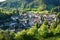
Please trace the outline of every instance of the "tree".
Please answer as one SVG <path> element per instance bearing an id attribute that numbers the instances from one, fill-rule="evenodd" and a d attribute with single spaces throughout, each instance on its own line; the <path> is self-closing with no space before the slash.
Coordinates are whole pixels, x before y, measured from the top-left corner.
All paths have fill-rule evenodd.
<path id="1" fill-rule="evenodd" d="M 15 35 L 15 39 L 18 40 L 37 40 L 35 37 L 36 31 L 37 31 L 36 27 L 32 27 L 32 28 L 25 30 L 21 30 L 23 31 L 19 32 Z"/>
<path id="2" fill-rule="evenodd" d="M 35 35 L 36 29 L 37 28 L 33 27 L 27 30 L 27 35 Z"/>
<path id="3" fill-rule="evenodd" d="M 24 40 L 26 32 L 25 30 L 21 30 L 23 31 L 19 32 L 15 35 L 15 39 L 18 40 Z"/>
<path id="4" fill-rule="evenodd" d="M 46 19 L 43 23 L 43 24 L 48 25 L 48 21 Z"/>
<path id="5" fill-rule="evenodd" d="M 41 24 L 37 23 L 36 22 L 36 27 L 39 28 L 40 28 Z"/>
<path id="6" fill-rule="evenodd" d="M 50 28 L 53 29 L 51 28 L 56 28 L 57 26 L 56 22 L 54 22 L 56 21 L 52 22 Z"/>
<path id="7" fill-rule="evenodd" d="M 54 21 L 52 24 L 51 22 L 50 31 L 54 36 L 55 34 L 55 29 L 56 29 L 58 24 Z"/>
<path id="8" fill-rule="evenodd" d="M 3 38 L 3 34 L 1 30 L 0 31 L 0 40 L 4 39 Z"/>
<path id="9" fill-rule="evenodd" d="M 46 36 L 48 32 L 48 25 L 42 24 L 40 28 L 38 29 L 38 33 L 39 37 L 42 36 L 42 37 L 46 37 Z"/>
<path id="10" fill-rule="evenodd" d="M 15 38 L 15 33 L 14 32 L 10 32 L 10 38 L 11 40 L 15 40 L 15 39 L 14 36 Z"/>
<path id="11" fill-rule="evenodd" d="M 56 15 L 59 11 L 60 13 L 60 6 L 58 6 L 53 8 L 52 7 L 51 12 L 54 13 L 54 11 Z"/>
<path id="12" fill-rule="evenodd" d="M 60 33 L 60 25 L 59 23 L 55 30 L 55 34 Z"/>
<path id="13" fill-rule="evenodd" d="M 60 12 L 58 14 L 57 12 L 57 17 L 59 20 L 59 24 L 60 22 Z"/>
<path id="14" fill-rule="evenodd" d="M 7 29 L 5 32 L 4 30 L 3 36 L 3 40 L 10 40 L 10 33 Z"/>
<path id="15" fill-rule="evenodd" d="M 28 29 L 27 32 L 27 40 L 37 40 L 36 33 L 37 35 L 37 30 L 36 26 L 32 26 L 32 28 Z"/>

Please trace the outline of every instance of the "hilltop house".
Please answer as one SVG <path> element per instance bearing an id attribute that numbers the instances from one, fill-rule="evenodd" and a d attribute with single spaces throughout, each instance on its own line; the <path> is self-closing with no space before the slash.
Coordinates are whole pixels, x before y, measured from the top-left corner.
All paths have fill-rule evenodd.
<path id="1" fill-rule="evenodd" d="M 46 19 L 48 22 L 48 24 L 50 24 L 56 19 L 56 15 L 54 14 L 44 14 L 43 16 L 45 21 Z"/>
<path id="2" fill-rule="evenodd" d="M 56 15 L 54 14 L 44 14 L 43 17 L 47 20 L 52 20 L 50 21 L 54 20 Z"/>

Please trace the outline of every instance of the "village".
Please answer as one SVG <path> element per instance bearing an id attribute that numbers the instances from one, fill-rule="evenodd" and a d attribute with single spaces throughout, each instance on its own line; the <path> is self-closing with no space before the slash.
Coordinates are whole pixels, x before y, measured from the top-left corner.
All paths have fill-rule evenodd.
<path id="1" fill-rule="evenodd" d="M 42 24 L 44 20 L 47 20 L 48 21 L 48 24 L 51 24 L 53 20 L 54 21 L 54 20 L 56 21 L 57 19 L 55 14 L 42 14 L 42 15 L 40 15 L 37 13 L 35 14 L 30 12 L 26 12 L 22 14 L 22 13 L 20 13 L 17 15 L 16 11 L 15 14 L 11 16 L 9 19 L 6 20 L 11 20 L 11 21 L 8 21 L 0 25 L 0 28 L 2 29 L 5 30 L 5 28 L 8 29 L 9 31 L 15 31 L 17 32 L 23 29 L 27 29 L 29 28 L 32 26 L 36 23 Z M 3 28 L 4 28 L 4 29 Z"/>

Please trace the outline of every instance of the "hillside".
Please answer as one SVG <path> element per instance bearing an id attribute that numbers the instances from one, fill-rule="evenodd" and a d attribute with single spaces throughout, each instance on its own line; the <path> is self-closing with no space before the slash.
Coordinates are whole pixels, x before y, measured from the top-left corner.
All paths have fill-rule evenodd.
<path id="1" fill-rule="evenodd" d="M 46 10 L 47 9 L 50 9 L 56 6 L 60 6 L 60 0 L 7 0 L 3 2 L 0 2 L 0 7 L 3 8 L 7 9 L 18 8 L 24 8 L 22 9 L 29 8 L 37 8 L 44 5 L 46 5 Z M 44 7 L 45 7 L 45 6 L 44 6 Z"/>

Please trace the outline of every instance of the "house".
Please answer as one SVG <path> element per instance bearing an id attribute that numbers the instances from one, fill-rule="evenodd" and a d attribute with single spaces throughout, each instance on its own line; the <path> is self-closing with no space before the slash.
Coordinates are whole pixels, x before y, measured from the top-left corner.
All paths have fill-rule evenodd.
<path id="1" fill-rule="evenodd" d="M 11 28 L 7 29 L 11 32 L 15 32 L 15 29 L 9 29 Z"/>
<path id="2" fill-rule="evenodd" d="M 17 16 L 11 16 L 11 19 L 15 21 L 20 18 Z"/>
<path id="3" fill-rule="evenodd" d="M 42 23 L 41 18 L 38 14 L 34 14 L 30 15 L 29 23 L 31 26 L 38 22 L 39 24 L 39 22 Z"/>
<path id="4" fill-rule="evenodd" d="M 49 18 L 49 16 L 50 15 L 46 14 L 41 15 L 45 18 Z"/>
<path id="5" fill-rule="evenodd" d="M 57 16 L 54 14 L 49 14 L 49 17 L 55 18 Z"/>
<path id="6" fill-rule="evenodd" d="M 56 15 L 54 14 L 44 14 L 43 16 L 46 20 L 50 20 L 50 21 L 54 20 Z"/>
<path id="7" fill-rule="evenodd" d="M 17 23 L 10 23 L 10 25 L 8 25 L 12 28 L 15 28 L 17 25 Z"/>

